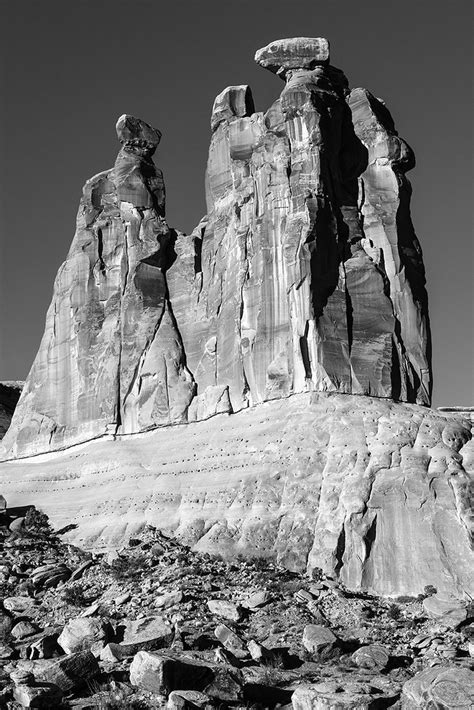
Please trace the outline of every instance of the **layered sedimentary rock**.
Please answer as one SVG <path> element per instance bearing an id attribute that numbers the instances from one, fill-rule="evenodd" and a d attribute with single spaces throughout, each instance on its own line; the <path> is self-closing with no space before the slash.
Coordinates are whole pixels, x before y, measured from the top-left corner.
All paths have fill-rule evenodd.
<path id="1" fill-rule="evenodd" d="M 10 430 L 3 443 L 16 454 L 50 450 L 118 430 L 136 431 L 159 425 L 183 421 L 194 392 L 193 377 L 186 367 L 184 354 L 169 300 L 166 282 L 166 270 L 173 259 L 174 236 L 164 219 L 165 194 L 162 173 L 153 165 L 152 156 L 160 139 L 160 132 L 131 116 L 122 116 L 117 123 L 117 134 L 122 145 L 113 169 L 100 173 L 86 182 L 78 213 L 76 233 L 66 260 L 60 268 L 55 282 L 53 300 L 47 314 L 45 331 L 38 354 L 29 375 Z"/>
<path id="2" fill-rule="evenodd" d="M 73 245 L 58 274 L 43 341 L 4 442 L 3 457 L 20 459 L 0 465 L 0 484 L 11 505 L 33 503 L 46 510 L 57 526 L 78 523 L 70 538 L 89 547 L 117 546 L 149 521 L 200 550 L 270 556 L 291 569 L 322 568 L 352 587 L 387 594 L 419 594 L 427 583 L 448 594 L 472 593 L 470 536 L 473 522 L 469 496 L 473 455 L 469 420 L 428 410 L 431 389 L 429 325 L 422 258 L 409 213 L 410 187 L 404 173 L 414 164 L 413 153 L 397 134 L 385 105 L 364 89 L 349 90 L 344 73 L 329 64 L 329 45 L 322 37 L 277 41 L 257 52 L 256 61 L 286 81 L 281 95 L 264 114 L 256 111 L 247 85 L 228 87 L 214 101 L 206 182 L 208 212 L 190 237 L 171 230 L 164 219 L 164 178 L 152 160 L 161 133 L 132 116 L 121 116 L 116 128 L 122 147 L 114 167 L 90 179 L 84 187 Z"/>
<path id="3" fill-rule="evenodd" d="M 228 87 L 215 100 L 211 122 L 212 134 L 206 178 L 208 213 L 190 237 L 170 230 L 164 218 L 164 182 L 151 159 L 161 134 L 137 118 L 122 116 L 116 127 L 122 147 L 113 169 L 93 177 L 84 187 L 75 236 L 66 261 L 60 268 L 41 346 L 4 445 L 4 456 L 26 455 L 59 448 L 109 433 L 132 433 L 153 427 L 201 419 L 303 391 L 334 391 L 428 404 L 430 399 L 429 329 L 422 257 L 409 215 L 410 188 L 404 174 L 414 163 L 412 151 L 397 135 L 385 105 L 361 88 L 350 92 L 344 73 L 329 64 L 329 45 L 325 38 L 279 40 L 256 52 L 256 62 L 285 79 L 283 93 L 265 113 L 256 112 L 248 85 Z"/>
<path id="4" fill-rule="evenodd" d="M 73 522 L 79 526 L 68 534 L 68 539 L 81 546 L 99 548 L 120 546 L 149 522 L 197 549 L 230 557 L 237 554 L 271 556 L 290 569 L 301 570 L 318 567 L 340 579 L 350 587 L 395 596 L 403 594 L 419 595 L 427 584 L 436 587 L 439 593 L 455 595 L 473 594 L 472 512 L 469 503 L 474 457 L 469 421 L 415 405 L 395 404 L 389 400 L 333 394 L 305 393 L 263 404 L 232 415 L 222 414 L 213 419 L 110 440 L 99 440 L 58 453 L 0 465 L 0 488 L 11 506 L 35 503 L 47 512 L 58 529 Z"/>
<path id="5" fill-rule="evenodd" d="M 207 171 L 208 215 L 194 232 L 194 244 L 178 240 L 176 250 L 183 253 L 169 272 L 169 286 L 189 365 L 199 389 L 228 387 L 233 410 L 304 390 L 365 394 L 424 404 L 430 401 L 430 344 L 424 271 L 419 247 L 409 214 L 410 187 L 404 173 L 414 164 L 412 151 L 396 133 L 387 109 L 364 89 L 350 91 L 343 73 L 330 65 L 327 40 L 300 38 L 278 41 L 257 52 L 256 61 L 287 80 L 281 96 L 266 113 L 255 113 L 249 86 L 230 86 L 216 98 L 211 122 L 212 134 Z M 182 290 L 194 288 L 194 302 L 191 310 Z"/>

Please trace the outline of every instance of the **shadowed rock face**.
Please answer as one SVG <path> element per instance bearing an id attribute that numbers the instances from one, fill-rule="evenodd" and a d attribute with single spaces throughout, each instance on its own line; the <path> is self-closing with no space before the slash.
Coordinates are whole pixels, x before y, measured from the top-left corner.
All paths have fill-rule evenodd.
<path id="1" fill-rule="evenodd" d="M 206 183 L 208 214 L 190 237 L 176 233 L 166 224 L 163 176 L 151 158 L 162 136 L 158 130 L 128 114 L 118 118 L 117 134 L 122 146 L 113 169 L 91 178 L 84 187 L 74 239 L 67 259 L 58 272 L 44 337 L 4 445 L 8 456 L 48 451 L 108 433 L 133 433 L 157 426 L 191 421 L 305 391 L 333 391 L 428 404 L 430 397 L 429 328 L 421 253 L 409 215 L 410 188 L 404 174 L 413 164 L 413 153 L 397 134 L 385 105 L 360 88 L 350 92 L 344 74 L 329 64 L 329 44 L 324 38 L 300 38 L 276 41 L 256 53 L 258 63 L 286 79 L 282 94 L 265 113 L 255 112 L 250 89 L 245 85 L 228 87 L 215 99 Z"/>
<path id="2" fill-rule="evenodd" d="M 8 429 L 16 406 L 20 396 L 22 388 L 24 383 L 22 382 L 8 381 L 10 382 L 0 382 L 0 439 L 2 438 Z"/>

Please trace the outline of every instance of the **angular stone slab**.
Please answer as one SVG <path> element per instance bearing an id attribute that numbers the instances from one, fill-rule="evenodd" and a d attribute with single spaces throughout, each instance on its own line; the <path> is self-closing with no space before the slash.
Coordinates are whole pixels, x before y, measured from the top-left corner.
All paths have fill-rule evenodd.
<path id="1" fill-rule="evenodd" d="M 285 77 L 288 70 L 304 69 L 311 70 L 317 65 L 329 63 L 329 43 L 327 39 L 323 38 L 315 38 L 300 37 L 277 40 L 272 42 L 268 45 L 258 50 L 255 55 L 255 61 L 261 66 L 276 74 Z"/>

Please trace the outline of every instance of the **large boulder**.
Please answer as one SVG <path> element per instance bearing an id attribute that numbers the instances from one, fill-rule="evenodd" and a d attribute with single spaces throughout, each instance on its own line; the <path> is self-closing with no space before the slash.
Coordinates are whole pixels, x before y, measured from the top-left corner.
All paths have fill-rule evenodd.
<path id="1" fill-rule="evenodd" d="M 429 708 L 443 708 L 443 710 L 468 710 L 474 706 L 474 672 L 468 668 L 456 667 L 435 666 L 421 671 L 404 684 L 401 700 L 401 707 L 405 710 L 413 710 Z"/>

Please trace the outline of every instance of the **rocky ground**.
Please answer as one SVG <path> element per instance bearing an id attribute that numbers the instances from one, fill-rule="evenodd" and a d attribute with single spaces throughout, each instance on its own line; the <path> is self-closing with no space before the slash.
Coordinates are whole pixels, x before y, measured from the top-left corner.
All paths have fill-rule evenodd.
<path id="1" fill-rule="evenodd" d="M 150 527 L 120 551 L 96 556 L 60 541 L 66 529 L 52 532 L 45 515 L 35 510 L 9 510 L 0 496 L 0 596 L 0 707 L 10 710 L 23 707 L 92 709 L 201 708 L 259 708 L 288 707 L 296 710 L 398 708 L 472 708 L 474 703 L 474 607 L 439 597 L 434 588 L 427 588 L 416 598 L 383 599 L 349 591 L 334 580 L 315 572 L 312 578 L 287 571 L 261 559 L 228 561 L 194 552 Z"/>

